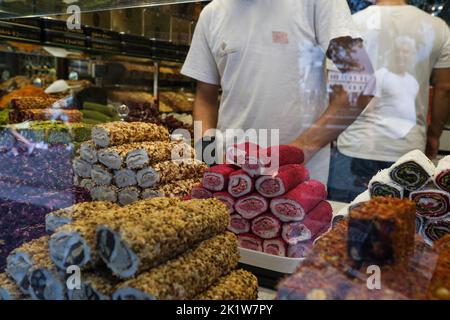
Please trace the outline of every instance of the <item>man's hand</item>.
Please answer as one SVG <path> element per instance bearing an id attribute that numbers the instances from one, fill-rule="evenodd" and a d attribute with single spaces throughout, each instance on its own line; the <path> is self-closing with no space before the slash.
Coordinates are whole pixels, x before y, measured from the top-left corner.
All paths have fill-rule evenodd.
<path id="1" fill-rule="evenodd" d="M 431 159 L 432 160 L 436 158 L 438 154 L 440 143 L 440 138 L 430 135 L 429 134 L 427 138 L 426 153 L 427 157 Z"/>

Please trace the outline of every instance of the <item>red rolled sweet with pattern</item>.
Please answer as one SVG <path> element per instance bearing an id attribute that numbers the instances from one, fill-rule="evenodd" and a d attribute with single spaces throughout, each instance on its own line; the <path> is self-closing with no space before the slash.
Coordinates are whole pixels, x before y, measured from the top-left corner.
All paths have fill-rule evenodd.
<path id="1" fill-rule="evenodd" d="M 287 145 L 281 145 L 279 146 L 274 146 L 264 149 L 260 150 L 259 155 L 259 159 L 261 166 L 259 174 L 262 175 L 270 175 L 281 167 L 286 165 L 293 164 L 304 164 L 304 153 L 302 149 L 293 146 Z"/>
<path id="2" fill-rule="evenodd" d="M 299 258 L 304 258 L 311 250 L 313 246 L 313 241 L 308 241 L 304 242 L 300 242 L 294 245 L 289 245 L 287 251 L 287 256 L 290 258 L 294 258 L 298 259 Z"/>
<path id="3" fill-rule="evenodd" d="M 249 176 L 245 171 L 241 169 L 230 174 L 229 178 L 228 191 L 233 197 L 238 198 L 253 192 L 254 190 L 254 179 Z"/>
<path id="4" fill-rule="evenodd" d="M 284 257 L 287 255 L 287 246 L 283 239 L 281 238 L 277 238 L 273 239 L 267 239 L 263 241 L 263 252 L 269 254 Z"/>
<path id="5" fill-rule="evenodd" d="M 263 213 L 267 211 L 269 206 L 267 199 L 257 193 L 253 193 L 242 197 L 237 200 L 235 204 L 235 210 L 242 216 L 247 219 L 252 219 Z"/>
<path id="6" fill-rule="evenodd" d="M 251 227 L 252 233 L 263 239 L 271 239 L 279 236 L 281 229 L 281 223 L 277 217 L 270 213 L 266 213 L 259 216 L 252 220 Z"/>
<path id="7" fill-rule="evenodd" d="M 426 218 L 439 218 L 445 216 L 450 210 L 450 200 L 449 195 L 447 192 L 439 190 L 427 189 L 428 190 L 415 191 L 410 194 L 410 199 L 416 203 L 416 215 Z"/>
<path id="8" fill-rule="evenodd" d="M 251 142 L 244 142 L 246 143 L 236 144 L 226 150 L 226 163 L 229 164 L 236 165 L 240 167 L 245 164 L 249 164 L 250 165 L 254 164 L 258 164 L 258 160 L 260 147 L 259 145 Z"/>
<path id="9" fill-rule="evenodd" d="M 310 212 L 308 214 L 304 220 L 300 222 L 293 222 L 284 224 L 282 230 L 282 238 L 290 245 L 295 245 L 301 242 L 308 241 L 313 241 L 329 228 L 331 224 L 333 214 L 331 205 L 326 201 L 322 201 Z"/>
<path id="10" fill-rule="evenodd" d="M 206 189 L 200 184 L 195 186 L 194 186 L 191 191 L 191 194 L 192 198 L 197 199 L 208 199 L 213 197 L 213 193 L 210 191 Z"/>
<path id="11" fill-rule="evenodd" d="M 216 198 L 221 201 L 227 206 L 228 210 L 229 213 L 231 214 L 235 212 L 234 205 L 235 205 L 235 201 L 234 197 L 229 194 L 228 192 L 223 191 L 221 192 L 217 192 L 213 194 L 213 197 Z"/>
<path id="12" fill-rule="evenodd" d="M 318 181 L 314 180 L 310 180 L 299 185 L 286 194 L 272 199 L 270 206 L 271 212 L 283 222 L 298 221 L 303 220 L 306 214 L 316 207 L 319 203 L 327 198 L 327 193 L 325 185 Z"/>
<path id="13" fill-rule="evenodd" d="M 251 227 L 251 223 L 250 220 L 245 219 L 241 216 L 238 214 L 234 214 L 230 216 L 230 222 L 228 228 L 228 230 L 232 232 L 237 235 L 250 232 Z"/>
<path id="14" fill-rule="evenodd" d="M 283 195 L 296 187 L 310 179 L 309 171 L 305 166 L 297 164 L 293 164 L 280 167 L 278 171 L 274 175 L 270 176 L 266 175 L 260 177 L 256 180 L 255 187 L 258 192 L 262 195 L 268 198 L 271 198 Z"/>
<path id="15" fill-rule="evenodd" d="M 217 192 L 220 191 L 227 190 L 229 177 L 230 174 L 235 171 L 234 167 L 226 164 L 222 164 L 220 165 L 214 166 L 210 168 L 204 173 L 202 183 L 203 187 L 209 190 Z"/>
<path id="16" fill-rule="evenodd" d="M 238 241 L 239 247 L 251 250 L 262 252 L 263 248 L 263 240 L 255 235 L 247 233 L 243 234 L 238 235 Z"/>

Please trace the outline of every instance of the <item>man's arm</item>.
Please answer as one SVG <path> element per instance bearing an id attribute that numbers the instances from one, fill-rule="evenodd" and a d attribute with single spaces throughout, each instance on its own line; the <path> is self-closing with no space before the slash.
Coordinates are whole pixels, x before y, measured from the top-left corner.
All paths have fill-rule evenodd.
<path id="1" fill-rule="evenodd" d="M 319 150 L 327 145 L 338 137 L 360 114 L 371 100 L 372 96 L 363 95 L 362 91 L 355 105 L 351 105 L 347 92 L 340 86 L 336 86 L 332 88 L 329 106 L 323 115 L 308 129 L 299 136 L 292 144 L 303 149 L 305 153 L 305 161 L 309 161 Z M 372 65 L 368 56 L 362 45 L 362 40 L 345 37 L 332 40 L 327 55 L 343 73 L 351 71 L 363 75 L 368 76 L 367 79 L 372 78 L 374 74 Z"/>
<path id="2" fill-rule="evenodd" d="M 207 130 L 216 128 L 218 119 L 218 104 L 219 86 L 205 83 L 198 81 L 197 84 L 196 97 L 193 111 L 193 115 L 194 121 L 200 121 L 202 125 L 202 138 Z"/>
<path id="3" fill-rule="evenodd" d="M 426 155 L 432 159 L 436 158 L 439 150 L 439 142 L 444 128 L 450 116 L 450 68 L 445 68 L 443 69 L 434 69 L 432 77 L 432 83 L 434 87 L 434 96 L 431 115 L 431 122 L 428 128 L 427 137 L 427 142 Z"/>

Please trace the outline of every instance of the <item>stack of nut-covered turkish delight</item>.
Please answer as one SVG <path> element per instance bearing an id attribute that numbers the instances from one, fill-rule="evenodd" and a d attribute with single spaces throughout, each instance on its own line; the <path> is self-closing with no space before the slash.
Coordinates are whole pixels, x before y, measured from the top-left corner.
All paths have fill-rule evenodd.
<path id="1" fill-rule="evenodd" d="M 177 198 L 155 198 L 144 200 L 122 207 L 106 202 L 93 202 L 80 204 L 48 215 L 46 222 L 48 231 L 52 234 L 27 243 L 13 251 L 8 258 L 7 274 L 0 274 L 0 299 L 19 299 L 30 296 L 38 300 L 92 300 L 115 299 L 119 300 L 176 299 L 234 299 L 256 300 L 258 293 L 258 283 L 256 277 L 249 272 L 236 269 L 239 258 L 238 243 L 235 235 L 226 231 L 229 221 L 229 216 L 226 206 L 217 199 L 183 201 Z M 81 283 L 79 288 L 70 286 L 68 267 L 81 269 Z"/>
<path id="2" fill-rule="evenodd" d="M 92 131 L 92 140 L 84 143 L 80 147 L 80 155 L 73 162 L 76 184 L 89 189 L 93 199 L 114 202 L 126 205 L 142 199 L 165 196 L 172 197 L 182 197 L 188 194 L 194 185 L 200 182 L 202 174 L 207 168 L 205 164 L 194 159 L 196 154 L 190 145 L 179 140 L 171 141 L 168 131 L 165 127 L 149 123 L 137 122 L 113 122 L 95 126 Z"/>

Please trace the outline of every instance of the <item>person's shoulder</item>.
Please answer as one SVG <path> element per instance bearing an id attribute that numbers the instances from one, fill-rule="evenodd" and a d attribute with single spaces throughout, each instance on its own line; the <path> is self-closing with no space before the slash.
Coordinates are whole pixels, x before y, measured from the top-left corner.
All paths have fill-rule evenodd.
<path id="1" fill-rule="evenodd" d="M 371 16 L 375 13 L 375 6 L 370 6 L 358 12 L 353 14 L 352 16 L 355 23 L 363 23 Z"/>

